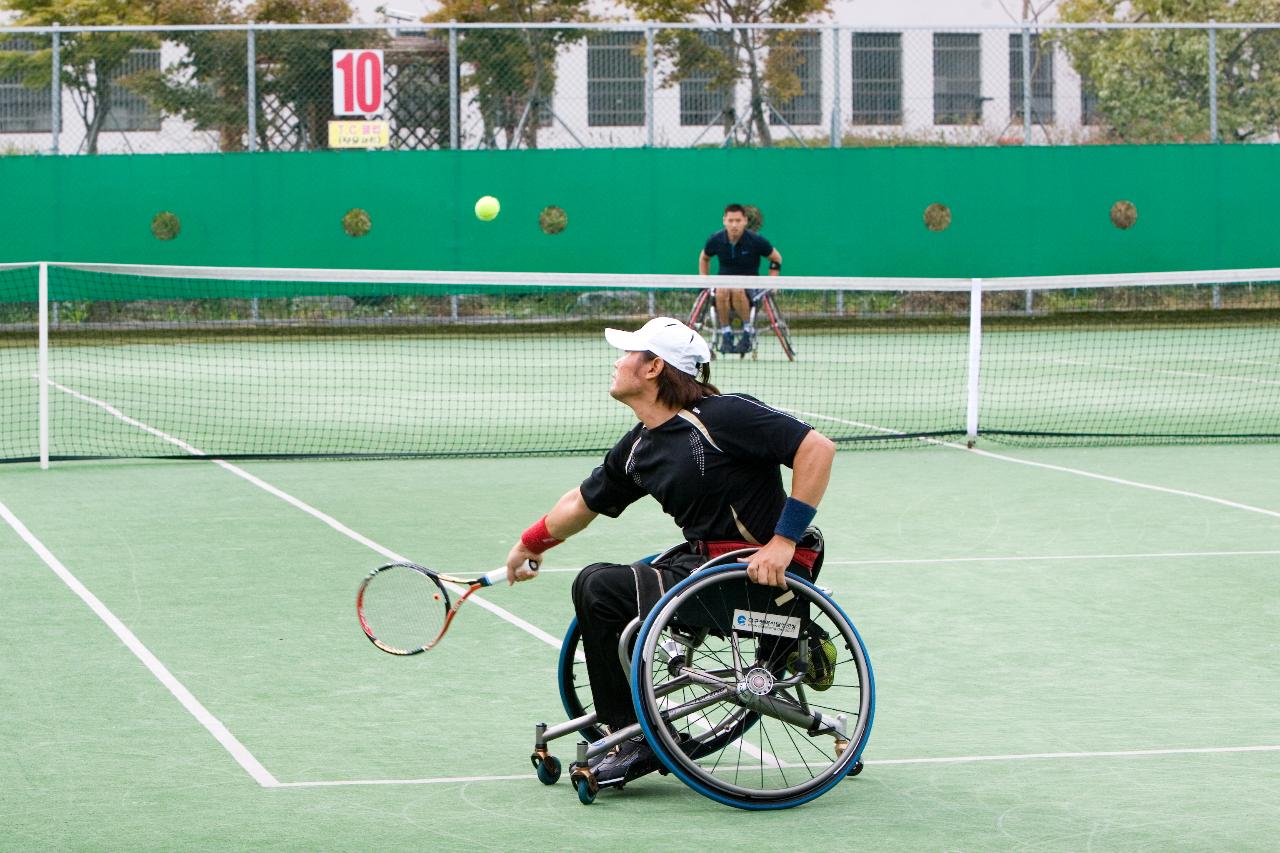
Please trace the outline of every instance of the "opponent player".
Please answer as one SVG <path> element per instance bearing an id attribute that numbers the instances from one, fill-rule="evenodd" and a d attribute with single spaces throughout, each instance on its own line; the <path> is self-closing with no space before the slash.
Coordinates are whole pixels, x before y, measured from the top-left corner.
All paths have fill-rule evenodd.
<path id="1" fill-rule="evenodd" d="M 718 275 L 758 275 L 761 258 L 769 259 L 769 276 L 780 275 L 782 256 L 765 237 L 747 229 L 747 216 L 745 208 L 739 204 L 729 204 L 724 209 L 723 220 L 724 228 L 709 236 L 699 256 L 699 275 L 710 275 L 710 258 L 718 257 Z M 724 353 L 745 353 L 750 351 L 753 331 L 750 325 L 750 296 L 742 288 L 716 287 L 716 310 L 721 322 L 720 350 Z M 735 314 L 742 320 L 741 339 L 735 342 L 732 327 L 732 319 Z"/>
<path id="2" fill-rule="evenodd" d="M 677 555 L 655 565 L 596 563 L 585 568 L 575 579 L 572 596 L 580 628 L 593 699 L 600 723 L 615 731 L 636 721 L 628 683 L 617 654 L 621 632 L 634 617 L 652 608 L 660 596 L 714 554 L 749 545 L 761 545 L 748 562 L 747 576 L 756 583 L 785 587 L 784 573 L 790 569 L 815 577 L 821 565 L 821 552 L 806 547 L 805 533 L 828 484 L 835 445 L 809 425 L 744 394 L 722 394 L 708 382 L 710 353 L 704 338 L 679 321 L 660 316 L 633 333 L 607 328 L 606 341 L 625 353 L 615 362 L 610 395 L 632 409 L 639 421 L 580 485 L 564 495 L 548 514 L 526 530 L 507 556 L 510 582 L 534 578 L 522 565 L 585 527 L 600 514 L 615 517 L 644 495 L 652 495 L 680 526 L 687 544 Z M 636 737 L 591 764 L 600 787 L 618 786 L 658 768 L 657 760 L 643 737 Z M 784 490 L 780 468 L 783 464 L 793 469 L 791 497 Z"/>

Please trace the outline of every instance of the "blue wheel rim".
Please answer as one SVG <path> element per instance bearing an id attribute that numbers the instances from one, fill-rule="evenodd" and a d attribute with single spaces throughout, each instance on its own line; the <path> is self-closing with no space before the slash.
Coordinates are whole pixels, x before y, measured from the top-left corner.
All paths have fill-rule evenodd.
<path id="1" fill-rule="evenodd" d="M 675 761 L 655 734 L 649 723 L 640 694 L 640 682 L 635 675 L 643 670 L 641 653 L 656 616 L 672 598 L 689 586 L 711 574 L 746 569 L 746 563 L 733 563 L 694 573 L 671 589 L 650 611 L 637 635 L 632 660 L 631 692 L 638 720 L 648 743 L 663 764 L 687 785 L 712 800 L 744 810 L 774 810 L 793 807 L 810 801 L 825 793 L 845 778 L 845 774 L 838 774 L 818 788 L 799 797 L 778 802 L 755 802 L 729 796 L 711 789 L 699 780 L 691 776 Z M 836 601 L 808 580 L 788 572 L 787 577 L 809 587 L 829 602 L 847 622 L 862 653 L 867 669 L 866 683 L 869 696 L 866 726 L 858 743 L 852 747 L 855 751 L 850 767 L 858 762 L 869 738 L 874 718 L 875 702 L 874 678 L 869 655 L 856 626 Z"/>

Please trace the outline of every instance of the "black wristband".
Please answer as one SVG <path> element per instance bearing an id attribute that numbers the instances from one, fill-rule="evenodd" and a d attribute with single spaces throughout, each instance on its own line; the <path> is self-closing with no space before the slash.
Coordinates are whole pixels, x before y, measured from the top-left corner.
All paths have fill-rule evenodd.
<path id="1" fill-rule="evenodd" d="M 780 271 L 782 267 L 780 262 L 770 261 L 769 266 L 770 270 Z"/>

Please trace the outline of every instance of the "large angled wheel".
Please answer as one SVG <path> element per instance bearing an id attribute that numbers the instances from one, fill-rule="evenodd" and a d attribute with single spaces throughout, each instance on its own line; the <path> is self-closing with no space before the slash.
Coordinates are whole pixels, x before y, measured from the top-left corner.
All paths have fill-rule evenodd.
<path id="1" fill-rule="evenodd" d="M 581 635 L 576 616 L 570 624 L 562 642 L 558 667 L 558 680 L 563 707 L 570 720 L 584 716 L 592 709 L 592 703 L 585 659 L 581 651 Z M 580 735 L 589 742 L 603 739 L 607 735 L 598 725 L 588 725 L 578 730 Z"/>
<path id="2" fill-rule="evenodd" d="M 786 592 L 749 582 L 743 563 L 702 570 L 674 587 L 653 610 L 639 631 L 632 663 L 633 700 L 645 735 L 664 764 L 695 790 L 721 803 L 752 810 L 784 808 L 804 803 L 824 793 L 854 771 L 870 732 L 874 708 L 874 683 L 865 648 L 853 624 L 832 599 L 808 581 L 788 573 Z M 690 725 L 741 732 L 719 751 L 691 753 L 682 746 Z M 701 641 L 681 655 L 670 640 L 681 635 L 700 637 Z M 754 725 L 736 725 L 746 718 Z"/>
<path id="3" fill-rule="evenodd" d="M 716 314 L 714 292 L 710 287 L 701 291 L 696 298 L 689 317 L 688 325 L 701 334 L 707 339 L 713 361 L 717 357 L 720 341 L 720 328 Z"/>
<path id="4" fill-rule="evenodd" d="M 777 307 L 773 293 L 769 291 L 762 299 L 764 309 L 772 330 L 778 339 L 787 358 L 791 361 L 796 361 L 796 352 L 791 340 L 786 320 Z"/>

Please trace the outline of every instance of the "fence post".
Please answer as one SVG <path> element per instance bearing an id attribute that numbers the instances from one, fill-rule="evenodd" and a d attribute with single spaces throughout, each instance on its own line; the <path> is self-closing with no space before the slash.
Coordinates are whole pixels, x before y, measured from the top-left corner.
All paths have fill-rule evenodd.
<path id="1" fill-rule="evenodd" d="M 982 328 L 982 279 L 974 278 L 971 282 L 971 301 L 969 311 L 969 350 L 967 392 L 966 430 L 967 444 L 971 449 L 977 440 L 979 425 L 979 382 Z"/>
<path id="2" fill-rule="evenodd" d="M 1032 145 L 1031 97 L 1032 83 L 1030 30 L 1024 22 L 1021 39 L 1023 79 L 1022 103 L 1023 121 L 1024 145 Z"/>
<path id="3" fill-rule="evenodd" d="M 1219 143 L 1218 120 L 1217 64 L 1216 27 L 1211 25 L 1215 22 L 1211 19 L 1208 31 L 1208 72 L 1210 136 L 1211 142 Z"/>
<path id="4" fill-rule="evenodd" d="M 840 26 L 833 26 L 832 31 L 833 65 L 833 98 L 832 103 L 830 144 L 831 148 L 839 148 L 842 144 L 842 135 L 843 119 L 842 121 L 840 50 Z"/>
<path id="5" fill-rule="evenodd" d="M 246 32 L 247 115 L 247 150 L 253 152 L 257 150 L 257 134 L 256 109 L 257 103 L 256 80 L 256 50 L 255 33 L 251 23 Z"/>
<path id="6" fill-rule="evenodd" d="M 459 112 L 459 79 L 457 35 L 456 25 L 450 23 L 448 33 L 449 89 L 449 111 L 450 149 L 455 150 L 459 148 L 460 142 Z"/>
<path id="7" fill-rule="evenodd" d="M 60 40 L 59 23 L 54 22 L 51 41 L 51 154 L 59 154 L 60 138 L 61 110 L 61 77 Z"/>
<path id="8" fill-rule="evenodd" d="M 645 32 L 645 93 L 644 97 L 645 109 L 645 127 L 646 147 L 654 147 L 655 127 L 654 102 L 655 74 L 654 35 L 652 28 L 646 27 Z"/>

